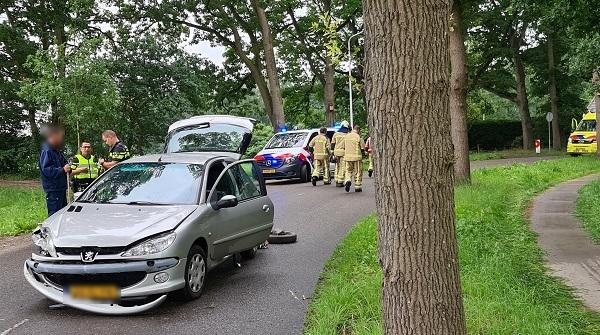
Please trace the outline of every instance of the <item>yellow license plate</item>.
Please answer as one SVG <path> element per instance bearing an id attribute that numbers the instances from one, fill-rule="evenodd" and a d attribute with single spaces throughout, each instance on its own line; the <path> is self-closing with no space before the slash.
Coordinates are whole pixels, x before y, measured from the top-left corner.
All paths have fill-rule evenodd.
<path id="1" fill-rule="evenodd" d="M 269 174 L 274 173 L 276 173 L 276 169 L 263 169 L 262 172 L 265 173 Z"/>
<path id="2" fill-rule="evenodd" d="M 112 301 L 116 300 L 120 298 L 120 289 L 116 285 L 110 284 L 73 284 L 68 287 L 68 293 L 70 297 L 74 299 L 91 300 L 108 300 Z"/>

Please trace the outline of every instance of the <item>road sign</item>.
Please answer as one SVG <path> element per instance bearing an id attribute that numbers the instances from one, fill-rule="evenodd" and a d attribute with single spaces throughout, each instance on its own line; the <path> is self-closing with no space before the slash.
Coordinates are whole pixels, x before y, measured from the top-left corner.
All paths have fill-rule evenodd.
<path id="1" fill-rule="evenodd" d="M 547 122 L 552 122 L 553 118 L 553 113 L 549 112 L 546 114 L 546 118 Z"/>

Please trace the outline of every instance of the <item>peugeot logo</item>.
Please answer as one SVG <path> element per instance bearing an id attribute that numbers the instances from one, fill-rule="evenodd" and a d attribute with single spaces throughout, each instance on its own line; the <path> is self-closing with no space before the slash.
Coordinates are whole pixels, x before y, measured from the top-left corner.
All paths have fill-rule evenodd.
<path id="1" fill-rule="evenodd" d="M 96 251 L 89 250 L 85 250 L 81 252 L 81 259 L 83 262 L 90 263 L 94 261 L 96 256 L 99 253 Z"/>
<path id="2" fill-rule="evenodd" d="M 266 166 L 271 166 L 272 164 L 271 160 L 266 160 Z"/>

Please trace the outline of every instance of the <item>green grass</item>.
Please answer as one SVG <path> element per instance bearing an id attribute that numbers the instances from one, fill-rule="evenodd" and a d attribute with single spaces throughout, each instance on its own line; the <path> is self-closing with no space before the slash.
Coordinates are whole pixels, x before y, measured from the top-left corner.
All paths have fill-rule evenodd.
<path id="1" fill-rule="evenodd" d="M 576 215 L 581 221 L 585 230 L 590 234 L 592 238 L 596 243 L 600 244 L 600 179 L 582 187 L 579 191 L 579 195 L 577 201 Z"/>
<path id="2" fill-rule="evenodd" d="M 13 235 L 29 231 L 46 218 L 47 214 L 44 195 L 42 191 L 38 188 L 2 187 L 0 187 L 0 236 Z"/>
<path id="3" fill-rule="evenodd" d="M 514 158 L 525 157 L 529 157 L 538 155 L 534 151 L 530 150 L 514 149 L 510 149 L 512 150 L 491 151 L 471 152 L 469 156 L 471 161 L 476 161 L 498 159 Z M 542 149 L 540 156 L 559 156 L 566 155 L 566 151 L 560 151 L 550 150 L 546 149 Z"/>
<path id="4" fill-rule="evenodd" d="M 590 157 L 539 162 L 533 165 L 517 165 L 503 168 L 485 169 L 474 172 L 472 185 L 458 186 L 455 193 L 462 285 L 469 334 L 561 334 L 600 334 L 600 317 L 585 310 L 561 281 L 549 276 L 534 234 L 530 230 L 524 214 L 532 198 L 552 185 L 600 170 L 600 161 Z M 309 308 L 305 333 L 317 335 L 336 334 L 382 334 L 382 319 L 380 297 L 381 275 L 377 259 L 375 216 L 369 216 L 358 223 L 340 244 L 326 265 L 315 295 Z"/>

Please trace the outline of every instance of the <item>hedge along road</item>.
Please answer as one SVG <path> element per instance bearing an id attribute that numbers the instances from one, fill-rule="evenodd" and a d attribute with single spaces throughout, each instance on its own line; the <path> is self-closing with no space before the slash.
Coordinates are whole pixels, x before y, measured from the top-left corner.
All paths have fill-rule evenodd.
<path id="1" fill-rule="evenodd" d="M 266 250 L 260 250 L 255 259 L 244 262 L 239 270 L 228 262 L 209 274 L 204 294 L 200 299 L 187 303 L 169 299 L 161 306 L 142 315 L 122 317 L 110 317 L 95 315 L 68 308 L 51 310 L 47 307 L 53 303 L 31 288 L 22 275 L 23 261 L 28 258 L 32 250 L 29 238 L 19 238 L 0 250 L 0 290 L 3 294 L 0 305 L 0 334 L 137 334 L 142 333 L 161 334 L 301 334 L 308 304 L 316 286 L 321 269 L 338 243 L 354 223 L 374 210 L 373 180 L 365 176 L 363 193 L 345 193 L 343 189 L 330 186 L 303 184 L 287 182 L 270 182 L 268 188 L 269 194 L 275 205 L 275 228 L 295 231 L 299 237 L 298 243 L 287 245 L 272 245 Z M 530 157 L 503 160 L 472 162 L 472 169 L 518 163 L 530 163 L 548 158 L 542 157 Z"/>

